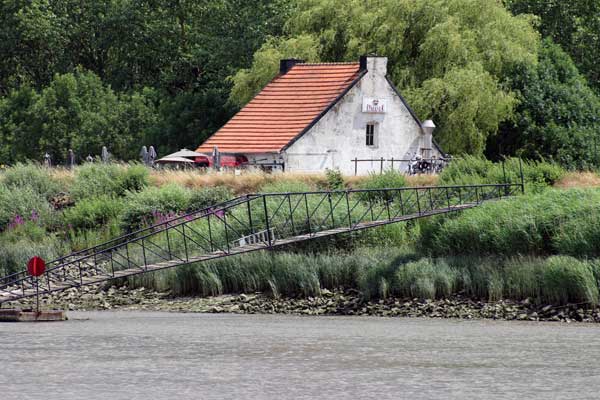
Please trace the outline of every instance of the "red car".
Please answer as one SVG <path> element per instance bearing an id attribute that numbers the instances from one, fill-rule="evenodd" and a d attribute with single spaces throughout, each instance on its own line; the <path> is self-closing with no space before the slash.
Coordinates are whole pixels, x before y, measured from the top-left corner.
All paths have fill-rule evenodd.
<path id="1" fill-rule="evenodd" d="M 243 166 L 248 163 L 247 157 L 243 155 L 234 155 L 220 154 L 220 166 L 222 167 L 235 168 Z M 214 162 L 212 155 L 203 155 L 195 158 L 195 164 L 200 167 L 214 167 Z"/>

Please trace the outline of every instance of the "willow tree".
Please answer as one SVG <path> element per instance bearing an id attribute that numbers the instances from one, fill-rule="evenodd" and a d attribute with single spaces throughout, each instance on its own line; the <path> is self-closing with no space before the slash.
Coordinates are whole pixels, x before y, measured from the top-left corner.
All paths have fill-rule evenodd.
<path id="1" fill-rule="evenodd" d="M 496 0 L 298 0 L 296 8 L 286 25 L 286 36 L 268 41 L 256 54 L 251 69 L 239 71 L 233 78 L 234 86 L 231 99 L 239 105 L 248 101 L 275 73 L 278 58 L 301 56 L 313 61 L 355 61 L 362 54 L 379 54 L 389 57 L 389 76 L 406 95 L 421 118 L 433 118 L 439 126 L 436 137 L 444 149 L 454 154 L 468 153 L 479 155 L 483 153 L 487 137 L 496 132 L 500 123 L 512 117 L 517 97 L 504 85 L 507 75 L 518 65 L 531 65 L 536 63 L 540 37 L 532 25 L 532 16 L 513 16 Z"/>

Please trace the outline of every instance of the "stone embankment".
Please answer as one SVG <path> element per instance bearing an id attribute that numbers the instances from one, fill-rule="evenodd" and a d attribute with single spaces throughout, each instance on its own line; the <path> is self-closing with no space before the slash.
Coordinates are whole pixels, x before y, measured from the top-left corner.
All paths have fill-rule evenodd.
<path id="1" fill-rule="evenodd" d="M 332 315 L 361 316 L 446 318 L 576 322 L 600 322 L 600 310 L 574 304 L 564 306 L 538 305 L 529 300 L 521 301 L 502 300 L 494 302 L 478 301 L 458 295 L 442 300 L 405 299 L 391 298 L 383 300 L 367 301 L 356 290 L 337 291 L 333 292 L 323 289 L 321 297 L 275 298 L 261 293 L 207 297 L 193 297 L 173 298 L 167 293 L 159 293 L 141 289 L 133 289 L 112 287 L 106 290 L 90 287 L 83 287 L 48 296 L 42 299 L 43 307 L 71 310 L 137 310 L 183 312 L 255 314 Z M 8 307 L 29 308 L 34 304 L 31 298 L 18 303 L 9 304 Z"/>

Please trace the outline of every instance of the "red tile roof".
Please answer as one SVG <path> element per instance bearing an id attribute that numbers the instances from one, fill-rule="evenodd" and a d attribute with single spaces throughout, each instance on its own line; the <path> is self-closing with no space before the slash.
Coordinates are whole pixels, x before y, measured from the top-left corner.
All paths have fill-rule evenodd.
<path id="1" fill-rule="evenodd" d="M 200 152 L 211 152 L 216 145 L 222 153 L 255 153 L 278 152 L 299 135 L 329 107 L 339 96 L 345 92 L 361 73 L 359 63 L 333 63 L 331 64 L 296 64 L 286 74 L 277 76 L 251 101 L 224 126 L 196 149 Z"/>

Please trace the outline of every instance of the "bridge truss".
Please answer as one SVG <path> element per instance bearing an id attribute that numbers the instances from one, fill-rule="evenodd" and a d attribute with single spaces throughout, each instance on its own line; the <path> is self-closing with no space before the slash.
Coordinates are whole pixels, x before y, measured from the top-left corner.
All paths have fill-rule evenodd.
<path id="1" fill-rule="evenodd" d="M 523 191 L 523 184 L 505 184 L 417 187 L 409 188 L 303 192 L 297 193 L 251 194 L 135 231 L 104 243 L 49 262 L 45 273 L 37 279 L 29 276 L 25 270 L 0 279 L 0 304 L 33 296 L 46 294 L 164 269 L 281 246 L 322 237 L 357 231 L 369 228 L 472 208 L 486 201 L 512 196 Z"/>

